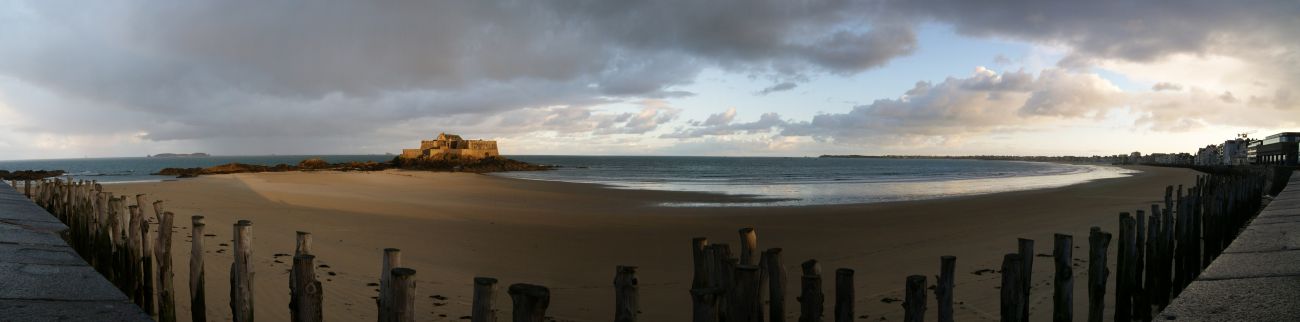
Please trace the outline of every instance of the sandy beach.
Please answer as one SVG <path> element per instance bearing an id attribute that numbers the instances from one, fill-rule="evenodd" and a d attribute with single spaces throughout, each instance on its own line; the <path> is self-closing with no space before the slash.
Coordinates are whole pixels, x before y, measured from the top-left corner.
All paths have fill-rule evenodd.
<path id="1" fill-rule="evenodd" d="M 113 194 L 146 194 L 148 200 L 164 200 L 166 209 L 177 214 L 174 245 L 178 317 L 189 322 L 187 281 L 190 215 L 205 215 L 208 229 L 206 261 L 209 319 L 228 320 L 228 274 L 232 225 L 241 218 L 253 221 L 257 317 L 269 321 L 288 320 L 288 270 L 292 258 L 272 255 L 293 252 L 295 230 L 314 233 L 314 248 L 325 293 L 326 319 L 338 321 L 374 320 L 378 277 L 382 248 L 401 248 L 404 265 L 418 271 L 417 321 L 455 321 L 468 314 L 473 276 L 495 277 L 501 281 L 501 318 L 508 317 L 510 300 L 503 290 L 511 283 L 534 283 L 552 288 L 550 315 L 561 321 L 607 321 L 613 317 L 613 277 L 616 265 L 639 266 L 642 321 L 687 321 L 690 313 L 691 237 L 708 237 L 711 243 L 737 244 L 739 227 L 756 227 L 760 248 L 783 247 L 785 266 L 793 274 L 804 259 L 822 261 L 828 299 L 833 299 L 832 272 L 839 267 L 856 269 L 857 314 L 871 321 L 902 319 L 901 303 L 881 300 L 902 297 L 905 276 L 926 274 L 933 285 L 941 255 L 957 255 L 956 315 L 964 321 L 997 320 L 998 275 L 971 272 L 999 268 L 1003 254 L 1015 251 L 1017 237 L 1036 239 L 1036 254 L 1051 254 L 1052 233 L 1074 234 L 1076 266 L 1076 314 L 1081 320 L 1085 313 L 1087 232 L 1092 225 L 1115 233 L 1118 212 L 1146 209 L 1161 198 L 1165 185 L 1194 184 L 1196 171 L 1172 168 L 1134 167 L 1142 172 L 1130 177 L 1100 180 L 1066 187 L 934 200 L 833 206 L 688 208 L 659 207 L 662 202 L 728 201 L 736 197 L 711 194 L 613 189 L 597 185 L 521 180 L 474 174 L 395 171 L 373 172 L 299 172 L 220 175 L 164 182 L 105 185 Z M 1052 258 L 1035 256 L 1031 315 L 1035 321 L 1050 320 Z M 789 293 L 786 306 L 795 308 L 795 292 Z"/>

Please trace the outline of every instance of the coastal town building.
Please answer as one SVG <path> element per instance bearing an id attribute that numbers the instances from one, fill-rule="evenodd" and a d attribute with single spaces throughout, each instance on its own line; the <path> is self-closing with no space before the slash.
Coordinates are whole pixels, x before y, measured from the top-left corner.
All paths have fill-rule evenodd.
<path id="1" fill-rule="evenodd" d="M 1296 166 L 1300 160 L 1300 132 L 1284 132 L 1271 135 L 1262 140 L 1253 141 L 1248 145 L 1246 154 L 1249 161 L 1254 164 L 1270 164 Z"/>
<path id="2" fill-rule="evenodd" d="M 408 159 L 454 159 L 458 160 L 475 159 L 480 159 L 499 156 L 497 142 L 488 140 L 466 140 L 455 134 L 440 133 L 434 140 L 422 140 L 420 148 L 416 149 L 403 149 L 401 157 Z"/>

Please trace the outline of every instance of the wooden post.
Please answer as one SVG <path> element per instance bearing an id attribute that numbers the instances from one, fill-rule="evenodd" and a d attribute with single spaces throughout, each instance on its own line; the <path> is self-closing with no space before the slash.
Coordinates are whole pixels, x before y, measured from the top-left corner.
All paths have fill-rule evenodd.
<path id="1" fill-rule="evenodd" d="M 815 260 L 808 260 L 802 264 L 801 289 L 801 295 L 797 298 L 800 303 L 801 312 L 798 322 L 823 322 L 824 298 L 822 291 L 822 282 L 820 274 L 821 270 L 819 263 Z"/>
<path id="2" fill-rule="evenodd" d="M 1140 321 L 1150 321 L 1151 314 L 1148 296 L 1148 291 L 1144 286 L 1144 279 L 1147 259 L 1146 255 L 1147 243 L 1147 218 L 1144 210 L 1136 210 L 1136 225 L 1134 249 L 1133 264 L 1133 270 L 1131 279 L 1133 284 L 1131 288 L 1133 292 L 1133 310 L 1132 317 Z"/>
<path id="3" fill-rule="evenodd" d="M 172 258 L 171 248 L 172 244 L 172 228 L 174 214 L 170 212 L 162 212 L 159 218 L 159 227 L 155 257 L 158 269 L 158 316 L 160 322 L 172 322 L 176 321 L 175 302 L 173 285 Z"/>
<path id="4" fill-rule="evenodd" d="M 926 277 L 922 275 L 911 275 L 906 278 L 905 297 L 903 304 L 905 311 L 904 322 L 923 322 L 926 309 L 927 309 L 926 300 L 927 296 L 926 291 L 927 284 Z"/>
<path id="5" fill-rule="evenodd" d="M 497 312 L 495 308 L 495 296 L 498 280 L 494 278 L 482 277 L 476 277 L 474 280 L 474 286 L 471 316 L 471 322 L 497 322 Z"/>
<path id="6" fill-rule="evenodd" d="M 390 270 L 392 291 L 391 304 L 391 315 L 396 322 L 414 322 L 416 290 L 415 270 L 408 268 L 397 267 Z"/>
<path id="7" fill-rule="evenodd" d="M 704 288 L 708 286 L 708 277 L 707 266 L 705 263 L 705 249 L 708 244 L 707 238 L 702 237 L 692 238 L 691 246 L 693 265 L 693 272 L 692 289 L 699 288 Z"/>
<path id="8" fill-rule="evenodd" d="M 189 290 L 191 302 L 191 320 L 194 322 L 206 322 L 206 306 L 204 262 L 203 257 L 205 226 L 204 216 L 192 216 L 192 226 L 191 230 L 192 238 L 192 243 L 189 268 Z"/>
<path id="9" fill-rule="evenodd" d="M 692 318 L 692 322 L 718 322 L 719 314 L 717 307 L 717 301 L 720 291 L 714 288 L 695 288 L 690 291 L 693 303 Z"/>
<path id="10" fill-rule="evenodd" d="M 1025 318 L 1022 316 L 1025 298 L 1022 293 L 1024 289 L 1022 285 L 1024 279 L 1020 276 L 1024 267 L 1022 263 L 1023 260 L 1020 254 L 1005 254 L 1002 266 L 1002 279 L 1000 293 L 1000 313 L 1002 322 L 1022 322 Z"/>
<path id="11" fill-rule="evenodd" d="M 513 322 L 544 322 L 545 314 L 550 302 L 550 296 L 549 289 L 543 286 L 518 283 L 520 284 L 512 284 L 508 289 L 508 294 L 511 296 L 513 304 Z"/>
<path id="12" fill-rule="evenodd" d="M 956 256 L 941 256 L 941 270 L 935 290 L 936 299 L 938 308 L 937 313 L 939 322 L 954 322 L 953 311 L 953 290 L 955 282 L 955 266 Z"/>
<path id="13" fill-rule="evenodd" d="M 230 271 L 231 278 L 230 299 L 230 304 L 232 315 L 232 320 L 236 322 L 254 322 L 253 282 L 254 274 L 252 267 L 252 253 L 251 249 L 252 239 L 252 223 L 247 220 L 239 220 L 234 226 L 234 259 Z"/>
<path id="14" fill-rule="evenodd" d="M 24 183 L 24 195 L 29 199 L 33 198 L 32 197 L 32 181 L 30 180 L 25 180 Z"/>
<path id="15" fill-rule="evenodd" d="M 294 285 L 292 289 L 290 308 L 292 322 L 323 322 L 323 290 L 320 283 L 317 279 L 314 268 L 314 255 L 308 254 L 301 254 L 293 257 Z"/>
<path id="16" fill-rule="evenodd" d="M 1120 215 L 1120 239 L 1118 251 L 1115 299 L 1115 305 L 1114 322 L 1131 322 L 1133 308 L 1132 303 L 1134 283 L 1133 279 L 1136 262 L 1135 254 L 1136 248 L 1135 223 L 1131 214 L 1123 211 Z"/>
<path id="17" fill-rule="evenodd" d="M 757 238 L 755 228 L 744 228 L 739 230 L 740 240 L 741 238 L 740 260 L 739 265 L 756 265 L 755 260 L 756 260 L 757 244 Z"/>
<path id="18" fill-rule="evenodd" d="M 379 295 L 376 300 L 378 309 L 378 322 L 392 322 L 397 320 L 397 317 L 393 315 L 395 311 L 393 307 L 395 293 L 392 284 L 392 270 L 401 266 L 401 254 L 399 249 L 395 248 L 385 248 L 382 257 Z"/>
<path id="19" fill-rule="evenodd" d="M 144 302 L 143 306 L 144 310 L 152 315 L 157 316 L 155 275 L 156 275 L 153 258 L 153 243 L 150 237 L 148 216 L 144 214 L 144 194 L 137 194 L 136 197 L 138 207 L 137 211 L 141 213 L 140 230 L 141 253 L 140 264 L 142 267 L 142 294 L 144 298 Z M 154 210 L 157 211 L 161 209 L 160 204 L 154 203 Z"/>
<path id="20" fill-rule="evenodd" d="M 125 282 L 127 289 L 125 292 L 127 296 L 132 298 L 137 305 L 143 308 L 144 307 L 141 276 L 142 272 L 141 257 L 141 230 L 137 227 L 140 227 L 142 218 L 138 206 L 133 205 L 128 207 L 129 215 L 129 221 L 125 230 L 127 234 L 127 252 L 124 260 L 129 268 Z"/>
<path id="21" fill-rule="evenodd" d="M 1031 292 L 1033 259 L 1035 258 L 1034 249 L 1034 241 L 1030 239 L 1018 238 L 1018 253 L 1021 257 L 1021 265 L 1020 276 L 1022 280 L 1020 283 L 1023 289 L 1021 293 L 1023 306 L 1022 304 L 1021 322 L 1029 322 L 1029 316 L 1030 294 Z"/>
<path id="22" fill-rule="evenodd" d="M 299 255 L 312 254 L 311 248 L 312 240 L 312 235 L 310 232 L 296 231 L 296 237 L 295 256 Z"/>
<path id="23" fill-rule="evenodd" d="M 727 316 L 727 322 L 761 322 L 761 318 L 757 314 L 761 313 L 761 301 L 759 283 L 759 270 L 758 266 L 741 264 L 736 266 L 734 277 L 734 286 L 731 291 L 732 295 L 729 299 L 728 304 L 729 308 Z"/>
<path id="24" fill-rule="evenodd" d="M 617 266 L 614 282 L 615 290 L 615 322 L 635 322 L 639 313 L 639 301 L 637 279 L 635 275 L 636 271 L 636 266 Z"/>
<path id="25" fill-rule="evenodd" d="M 1053 252 L 1055 268 L 1053 304 L 1053 322 L 1071 322 L 1073 318 L 1073 286 L 1074 284 L 1072 264 L 1072 236 L 1063 234 L 1055 234 Z"/>
<path id="26" fill-rule="evenodd" d="M 768 302 L 770 322 L 785 322 L 785 290 L 787 281 L 786 272 L 781 263 L 781 248 L 772 248 L 761 253 L 766 259 L 763 263 L 767 266 L 762 270 L 768 275 L 769 283 Z"/>
<path id="27" fill-rule="evenodd" d="M 1111 234 L 1101 231 L 1099 227 L 1092 227 L 1090 230 L 1089 241 L 1089 277 L 1088 291 L 1089 301 L 1088 322 L 1102 322 L 1104 319 L 1104 299 L 1106 292 L 1106 285 L 1110 272 L 1107 266 L 1107 251 L 1111 238 Z"/>
<path id="28" fill-rule="evenodd" d="M 841 268 L 836 270 L 835 283 L 835 295 L 834 318 L 835 322 L 852 322 L 854 318 L 854 269 Z"/>

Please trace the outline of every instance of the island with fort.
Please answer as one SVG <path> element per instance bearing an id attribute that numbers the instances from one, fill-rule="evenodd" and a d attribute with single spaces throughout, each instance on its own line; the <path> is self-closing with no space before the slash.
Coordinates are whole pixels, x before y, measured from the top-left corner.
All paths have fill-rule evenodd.
<path id="1" fill-rule="evenodd" d="M 304 160 L 295 165 L 286 164 L 266 165 L 231 163 L 205 168 L 165 168 L 154 174 L 186 178 L 204 175 L 264 172 L 305 171 L 331 170 L 336 171 L 381 171 L 391 169 L 455 172 L 483 173 L 513 171 L 527 171 L 550 170 L 551 166 L 537 165 L 502 157 L 499 152 L 496 141 L 479 139 L 467 140 L 458 135 L 442 133 L 432 140 L 422 140 L 419 149 L 403 149 L 401 154 L 386 162 L 355 162 L 331 163 L 320 158 L 313 158 Z"/>

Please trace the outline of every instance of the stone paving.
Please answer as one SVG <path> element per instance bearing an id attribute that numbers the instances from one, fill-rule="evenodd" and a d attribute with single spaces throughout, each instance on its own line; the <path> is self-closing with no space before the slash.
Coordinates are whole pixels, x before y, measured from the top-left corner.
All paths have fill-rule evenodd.
<path id="1" fill-rule="evenodd" d="M 151 321 L 150 317 L 129 301 L 127 297 L 77 255 L 74 251 L 59 235 L 66 227 L 53 216 L 12 188 L 7 183 L 0 183 L 0 321 Z"/>
<path id="2" fill-rule="evenodd" d="M 1292 174 L 1287 186 L 1202 274 L 1155 320 L 1167 321 L 1300 321 L 1300 171 Z"/>

